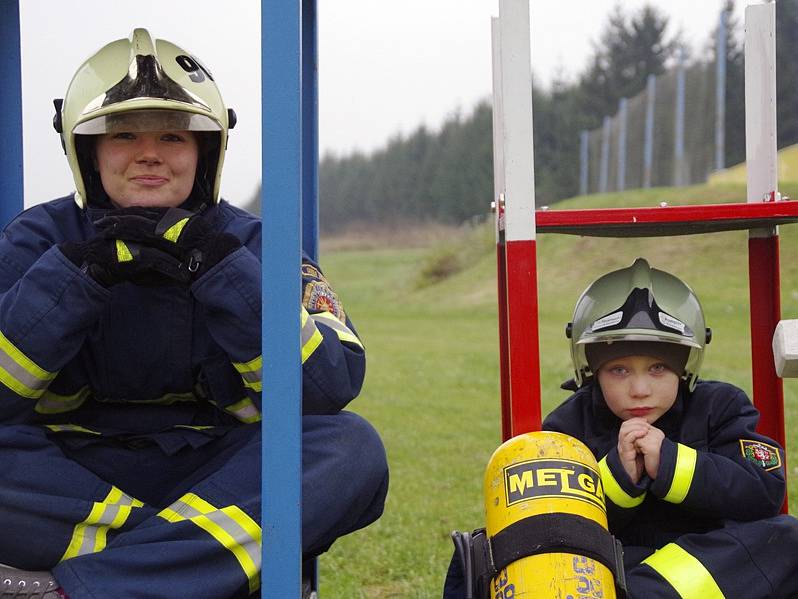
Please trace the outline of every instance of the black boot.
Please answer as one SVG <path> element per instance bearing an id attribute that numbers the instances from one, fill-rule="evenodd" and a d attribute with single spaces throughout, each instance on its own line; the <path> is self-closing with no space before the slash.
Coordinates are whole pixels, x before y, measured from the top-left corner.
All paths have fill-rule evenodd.
<path id="1" fill-rule="evenodd" d="M 61 599 L 65 596 L 58 592 L 59 586 L 50 573 L 45 571 L 38 572 L 15 569 L 4 565 L 0 565 L 0 598 L 38 599 Z"/>

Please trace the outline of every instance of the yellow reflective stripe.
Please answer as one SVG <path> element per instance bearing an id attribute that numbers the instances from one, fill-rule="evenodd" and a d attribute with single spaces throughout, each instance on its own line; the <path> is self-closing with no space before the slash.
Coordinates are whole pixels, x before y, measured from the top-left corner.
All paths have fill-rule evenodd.
<path id="1" fill-rule="evenodd" d="M 76 526 L 69 544 L 60 561 L 87 554 L 96 553 L 103 550 L 107 544 L 107 534 L 110 529 L 117 529 L 123 526 L 132 512 L 133 508 L 142 507 L 144 503 L 129 496 L 113 485 L 106 498 L 99 502 L 94 502 L 91 510 L 87 518 Z"/>
<path id="2" fill-rule="evenodd" d="M 310 316 L 304 306 L 301 306 L 301 328 L 300 332 L 301 354 L 301 362 L 304 363 L 323 342 L 323 336 L 316 326 L 315 322 Z"/>
<path id="3" fill-rule="evenodd" d="M 47 371 L 39 366 L 24 354 L 0 332 L 0 382 L 20 396 L 37 399 L 43 394 L 46 388 L 57 373 Z"/>
<path id="4" fill-rule="evenodd" d="M 677 504 L 682 503 L 688 494 L 694 476 L 697 459 L 697 450 L 682 444 L 677 444 L 677 453 L 676 464 L 674 473 L 670 488 L 663 499 L 666 501 Z"/>
<path id="5" fill-rule="evenodd" d="M 71 424 L 53 424 L 49 425 L 44 426 L 54 432 L 78 432 L 91 434 L 96 435 L 101 435 L 102 433 L 84 427 L 79 425 Z"/>
<path id="6" fill-rule="evenodd" d="M 262 356 L 259 356 L 248 362 L 244 363 L 233 363 L 234 368 L 238 371 L 242 378 L 245 386 L 246 387 L 258 392 L 262 391 Z"/>
<path id="7" fill-rule="evenodd" d="M 176 243 L 183 229 L 187 223 L 189 219 L 187 216 L 186 218 L 182 219 L 173 225 L 163 233 L 163 237 L 168 240 Z"/>
<path id="8" fill-rule="evenodd" d="M 312 314 L 311 318 L 318 322 L 321 322 L 334 330 L 341 341 L 348 342 L 363 348 L 363 345 L 356 335 L 349 328 L 330 312 L 322 312 L 320 313 Z"/>
<path id="9" fill-rule="evenodd" d="M 261 527 L 237 506 L 228 506 L 220 509 L 190 492 L 162 511 L 158 515 L 168 521 L 174 523 L 188 520 L 206 532 L 234 555 L 248 579 L 250 593 L 254 593 L 260 586 L 261 550 Z"/>
<path id="10" fill-rule="evenodd" d="M 704 567 L 698 559 L 676 544 L 670 543 L 641 562 L 647 564 L 664 578 L 679 594 L 682 599 L 726 599 L 709 571 Z"/>
<path id="11" fill-rule="evenodd" d="M 261 421 L 262 417 L 260 412 L 253 402 L 249 398 L 245 398 L 240 401 L 224 408 L 228 412 L 244 423 L 252 423 Z"/>
<path id="12" fill-rule="evenodd" d="M 639 497 L 633 497 L 625 492 L 613 476 L 607 463 L 607 458 L 606 456 L 598 463 L 601 479 L 604 487 L 605 495 L 616 505 L 623 508 L 632 508 L 641 504 L 645 500 L 646 493 L 641 494 Z"/>
<path id="13" fill-rule="evenodd" d="M 133 256 L 128 247 L 122 240 L 117 239 L 116 244 L 117 258 L 118 262 L 125 262 L 133 260 Z"/>
<path id="14" fill-rule="evenodd" d="M 56 414 L 74 410 L 79 408 L 85 401 L 91 393 L 89 386 L 83 388 L 73 395 L 65 396 L 56 394 L 48 390 L 46 390 L 36 403 L 35 408 L 35 412 L 43 414 Z"/>

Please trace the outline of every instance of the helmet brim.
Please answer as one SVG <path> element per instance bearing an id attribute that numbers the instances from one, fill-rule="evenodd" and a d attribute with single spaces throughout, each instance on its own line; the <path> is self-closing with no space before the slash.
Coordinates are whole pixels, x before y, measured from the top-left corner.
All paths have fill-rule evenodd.
<path id="1" fill-rule="evenodd" d="M 97 135 L 127 132 L 169 131 L 202 131 L 217 132 L 223 129 L 215 120 L 201 114 L 175 110 L 153 109 L 140 109 L 121 112 L 116 112 L 98 116 L 80 123 L 75 126 L 73 133 L 80 135 Z"/>
<path id="2" fill-rule="evenodd" d="M 649 329 L 626 329 L 617 331 L 589 334 L 583 334 L 581 338 L 576 341 L 576 345 L 584 345 L 594 343 L 610 343 L 622 341 L 649 341 L 671 343 L 682 345 L 693 348 L 702 348 L 702 344 L 675 333 L 671 333 L 664 331 L 656 331 Z"/>

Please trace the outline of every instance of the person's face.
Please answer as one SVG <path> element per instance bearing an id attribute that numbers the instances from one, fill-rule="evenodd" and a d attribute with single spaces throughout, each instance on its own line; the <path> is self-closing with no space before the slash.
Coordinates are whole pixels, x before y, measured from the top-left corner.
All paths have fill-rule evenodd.
<path id="1" fill-rule="evenodd" d="M 193 186 L 198 158 L 198 142 L 191 131 L 158 131 L 154 132 L 125 132 L 100 135 L 95 150 L 96 164 L 103 187 L 115 206 L 122 208 L 133 206 L 156 207 L 175 207 L 181 204 L 188 198 Z"/>
<path id="2" fill-rule="evenodd" d="M 656 358 L 645 356 L 628 356 L 612 360 L 602 365 L 598 372 L 598 381 L 608 406 L 615 415 L 625 421 L 635 417 L 643 418 L 651 425 L 673 406 L 678 392 L 679 378 L 671 369 Z"/>

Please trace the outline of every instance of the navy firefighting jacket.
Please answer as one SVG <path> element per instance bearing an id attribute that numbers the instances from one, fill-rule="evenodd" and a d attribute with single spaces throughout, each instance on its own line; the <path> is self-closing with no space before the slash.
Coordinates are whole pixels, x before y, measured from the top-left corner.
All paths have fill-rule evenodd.
<path id="1" fill-rule="evenodd" d="M 584 442 L 597 458 L 606 498 L 610 531 L 625 545 L 657 549 L 688 532 L 705 532 L 722 527 L 724 520 L 752 521 L 777 515 L 782 505 L 786 490 L 782 449 L 774 441 L 754 431 L 760 415 L 743 391 L 727 383 L 700 380 L 692 393 L 682 383 L 674 406 L 652 425 L 665 433 L 657 479 L 652 481 L 645 473 L 637 485 L 633 484 L 621 464 L 617 449 L 618 433 L 622 421 L 609 410 L 597 383 L 591 380 L 548 416 L 542 425 L 544 429 L 568 434 Z"/>
<path id="2" fill-rule="evenodd" d="M 68 260 L 55 245 L 67 241 L 79 242 L 96 236 L 94 223 L 106 212 L 96 207 L 81 211 L 70 196 L 24 210 L 0 235 L 0 423 L 43 423 L 50 431 L 153 438 L 167 451 L 175 451 L 187 443 L 196 445 L 241 424 L 260 420 L 261 372 L 261 220 L 223 201 L 202 213 L 215 230 L 230 232 L 244 244 L 187 288 L 176 285 L 146 288 L 123 282 L 106 290 Z M 317 266 L 306 259 L 302 266 L 302 317 L 303 407 L 306 414 L 336 413 L 359 393 L 365 370 L 364 349 L 341 305 Z"/>

